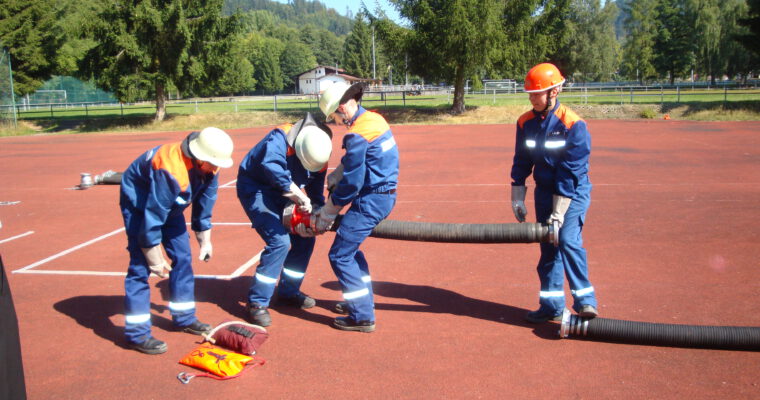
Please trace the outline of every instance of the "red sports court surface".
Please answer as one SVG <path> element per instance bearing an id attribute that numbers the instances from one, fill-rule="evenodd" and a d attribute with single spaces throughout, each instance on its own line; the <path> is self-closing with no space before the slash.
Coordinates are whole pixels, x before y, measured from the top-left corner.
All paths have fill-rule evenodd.
<path id="1" fill-rule="evenodd" d="M 176 362 L 196 346 L 197 337 L 172 331 L 164 281 L 151 277 L 154 335 L 170 344 L 167 354 L 150 356 L 123 348 L 123 278 L 128 260 L 118 203 L 118 186 L 96 186 L 84 191 L 72 190 L 82 172 L 99 173 L 109 169 L 122 170 L 146 148 L 182 139 L 187 131 L 143 134 L 91 134 L 0 138 L 0 221 L 0 248 L 9 278 L 19 319 L 28 396 L 32 399 L 234 399 L 391 398 L 418 399 L 465 398 L 632 398 L 747 399 L 760 397 L 760 352 L 660 347 L 557 338 L 558 324 L 531 325 L 522 320 L 526 311 L 537 308 L 536 244 L 451 244 L 408 242 L 369 238 L 362 247 L 370 263 L 377 303 L 377 331 L 369 335 L 332 329 L 332 305 L 342 297 L 326 256 L 333 233 L 320 237 L 302 290 L 319 300 L 316 308 L 305 311 L 274 308 L 269 340 L 259 353 L 268 362 L 226 382 L 198 377 L 185 386 L 176 379 L 177 373 L 191 369 Z M 758 263 L 760 225 L 760 122 L 600 121 L 589 121 L 593 142 L 591 163 L 592 201 L 584 236 L 602 317 L 658 323 L 760 327 L 760 269 Z M 514 142 L 514 125 L 473 125 L 465 126 L 393 126 L 401 154 L 401 172 L 398 202 L 390 218 L 411 221 L 470 223 L 515 222 L 509 204 L 509 173 Z M 263 243 L 251 229 L 234 193 L 235 168 L 223 171 L 213 233 L 214 259 L 195 265 L 198 316 L 211 324 L 243 317 L 243 301 Z M 271 127 L 230 130 L 236 145 L 235 164 Z M 336 165 L 342 153 L 338 131 L 331 166 Z"/>

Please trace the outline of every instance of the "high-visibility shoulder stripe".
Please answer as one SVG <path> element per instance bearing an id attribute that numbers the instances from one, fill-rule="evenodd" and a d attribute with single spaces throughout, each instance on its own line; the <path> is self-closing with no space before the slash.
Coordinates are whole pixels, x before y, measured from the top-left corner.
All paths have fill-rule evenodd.
<path id="1" fill-rule="evenodd" d="M 535 117 L 535 115 L 532 110 L 527 112 L 526 112 L 519 117 L 517 122 L 519 127 L 523 129 L 524 124 Z"/>
<path id="2" fill-rule="evenodd" d="M 277 126 L 276 129 L 282 130 L 281 131 L 287 136 L 293 125 L 292 123 L 288 123 Z M 286 156 L 290 156 L 295 155 L 295 149 L 290 146 L 288 146 L 286 154 Z"/>
<path id="3" fill-rule="evenodd" d="M 350 128 L 350 132 L 360 135 L 369 142 L 371 142 L 389 130 L 390 128 L 388 124 L 382 116 L 372 111 L 366 111 L 358 117 Z"/>
<path id="4" fill-rule="evenodd" d="M 184 155 L 181 149 L 181 143 L 177 142 L 172 144 L 163 145 L 159 148 L 152 161 L 152 166 L 154 170 L 163 169 L 173 176 L 180 186 L 181 191 L 186 191 L 189 185 L 189 175 L 188 171 L 192 168 L 192 160 Z"/>
<path id="5" fill-rule="evenodd" d="M 276 127 L 276 129 L 280 129 L 281 130 L 287 135 L 292 127 L 293 127 L 293 124 L 289 123 L 285 123 L 287 124 L 283 124 Z"/>
<path id="6" fill-rule="evenodd" d="M 574 124 L 575 123 L 582 120 L 575 112 L 565 106 L 564 104 L 560 104 L 560 106 L 556 108 L 555 114 L 560 121 L 568 128 L 566 129 L 571 129 Z"/>

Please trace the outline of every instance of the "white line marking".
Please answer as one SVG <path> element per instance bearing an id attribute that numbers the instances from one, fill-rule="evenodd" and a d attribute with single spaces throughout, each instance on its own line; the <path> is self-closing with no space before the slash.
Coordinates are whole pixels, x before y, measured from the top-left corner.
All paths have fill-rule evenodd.
<path id="1" fill-rule="evenodd" d="M 71 248 L 63 251 L 59 253 L 37 262 L 29 265 L 17 270 L 12 271 L 12 273 L 16 273 L 34 268 L 47 262 L 63 256 L 84 247 L 101 240 L 119 233 L 125 230 L 123 227 L 116 230 Z"/>
<path id="2" fill-rule="evenodd" d="M 229 276 L 230 280 L 232 278 L 238 277 L 241 275 L 249 268 L 260 261 L 260 258 L 264 250 L 262 250 L 245 263 L 242 265 L 231 274 Z"/>
<path id="3" fill-rule="evenodd" d="M 234 185 L 235 185 L 237 180 L 235 179 L 225 184 L 220 186 L 220 188 L 224 188 L 233 186 Z"/>
<path id="4" fill-rule="evenodd" d="M 0 240 L 0 244 L 26 236 L 30 235 L 34 233 L 34 231 L 29 231 L 22 234 L 12 237 L 2 240 Z"/>
<path id="5" fill-rule="evenodd" d="M 82 271 L 46 270 L 20 270 L 18 271 L 13 271 L 14 273 L 29 274 L 65 275 L 76 275 L 99 276 L 126 276 L 126 272 L 110 272 L 88 271 Z M 195 278 L 202 279 L 217 279 L 228 280 L 230 276 L 226 275 L 195 275 Z M 157 278 L 153 275 L 150 275 L 152 279 Z"/>

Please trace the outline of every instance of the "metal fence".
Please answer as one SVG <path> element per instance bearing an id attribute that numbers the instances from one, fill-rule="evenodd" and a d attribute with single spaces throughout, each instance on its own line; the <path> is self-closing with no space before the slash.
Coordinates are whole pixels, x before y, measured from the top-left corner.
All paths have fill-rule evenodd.
<path id="1" fill-rule="evenodd" d="M 597 104 L 601 105 L 644 104 L 722 103 L 750 101 L 760 101 L 760 88 L 755 87 L 693 85 L 655 86 L 574 86 L 564 87 L 562 97 L 564 102 L 570 104 Z M 171 100 L 167 102 L 167 112 L 171 114 L 231 113 L 265 111 L 284 112 L 309 111 L 318 112 L 318 95 L 306 95 L 281 94 L 268 96 L 242 96 Z M 115 102 L 56 103 L 45 104 L 0 105 L 0 113 L 7 114 L 16 113 L 20 119 L 85 118 L 109 118 L 141 115 L 145 116 L 155 114 L 155 105 L 151 102 L 143 102 L 126 104 Z M 410 86 L 405 89 L 392 91 L 367 91 L 362 99 L 365 107 L 374 109 L 391 108 L 443 108 L 453 103 L 453 89 L 449 87 Z M 526 95 L 512 86 L 473 91 L 468 89 L 465 94 L 465 105 L 470 106 L 499 105 L 525 105 Z"/>

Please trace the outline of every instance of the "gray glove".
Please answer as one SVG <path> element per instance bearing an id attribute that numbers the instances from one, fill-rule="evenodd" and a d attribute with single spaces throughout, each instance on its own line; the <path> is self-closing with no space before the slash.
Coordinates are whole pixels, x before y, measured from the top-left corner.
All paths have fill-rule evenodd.
<path id="1" fill-rule="evenodd" d="M 562 227 L 564 221 L 564 217 L 573 199 L 559 195 L 553 195 L 553 211 L 549 218 L 548 217 L 547 223 L 551 225 L 555 221 L 557 221 L 560 228 Z"/>
<path id="2" fill-rule="evenodd" d="M 307 213 L 311 213 L 312 209 L 311 200 L 295 183 L 291 182 L 289 189 L 290 190 L 282 194 L 289 199 L 299 207 L 299 211 Z"/>
<path id="3" fill-rule="evenodd" d="M 343 206 L 338 206 L 333 204 L 331 198 L 328 198 L 326 204 L 317 211 L 316 216 L 316 229 L 319 234 L 329 231 Z"/>
<path id="4" fill-rule="evenodd" d="M 142 251 L 145 257 L 148 264 L 149 269 L 155 274 L 162 278 L 166 278 L 169 274 L 169 272 L 173 269 L 164 257 L 160 244 L 150 248 L 142 248 Z"/>
<path id="5" fill-rule="evenodd" d="M 334 171 L 327 175 L 327 187 L 328 191 L 332 191 L 343 178 L 344 167 L 343 167 L 342 163 L 336 167 Z"/>
<path id="6" fill-rule="evenodd" d="M 210 229 L 204 231 L 194 232 L 200 248 L 199 259 L 203 261 L 207 261 L 211 258 L 213 251 L 211 241 L 211 236 Z"/>
<path id="7" fill-rule="evenodd" d="M 514 215 L 519 222 L 525 222 L 527 214 L 527 209 L 524 202 L 526 195 L 526 186 L 512 186 L 511 195 L 511 203 Z"/>

